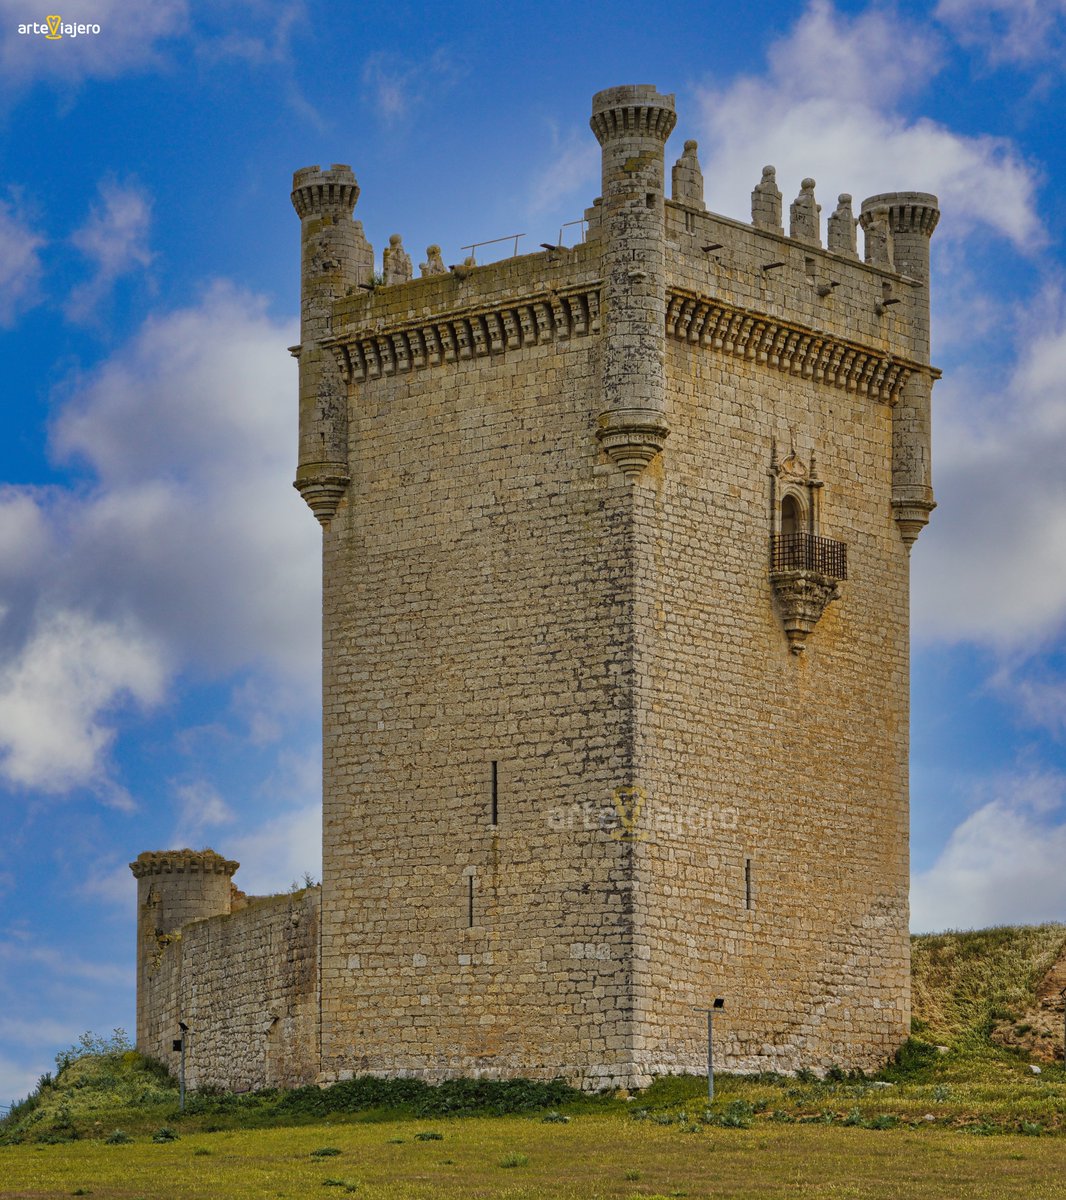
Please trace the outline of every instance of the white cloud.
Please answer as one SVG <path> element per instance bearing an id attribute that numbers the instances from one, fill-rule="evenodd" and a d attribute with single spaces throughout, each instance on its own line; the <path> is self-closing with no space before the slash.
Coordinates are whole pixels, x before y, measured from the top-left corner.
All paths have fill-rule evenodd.
<path id="1" fill-rule="evenodd" d="M 948 641 L 972 640 L 1007 650 L 1034 648 L 1062 631 L 1066 618 L 1066 472 L 1066 412 L 1059 382 L 1066 370 L 1066 300 L 1059 289 L 1049 288 L 1029 303 L 1019 326 L 1019 358 L 1002 381 L 960 366 L 936 387 L 934 412 L 934 480 L 940 504 L 914 558 L 915 633 Z"/>
<path id="2" fill-rule="evenodd" d="M 45 245 L 45 239 L 35 230 L 17 203 L 0 200 L 0 326 L 10 327 L 21 313 L 37 303 L 42 266 L 38 251 Z"/>
<path id="3" fill-rule="evenodd" d="M 54 41 L 17 32 L 19 24 L 43 23 L 45 10 L 27 4 L 24 0 L 0 0 L 0 91 L 9 91 L 38 79 L 52 80 L 67 87 L 89 78 L 110 79 L 132 72 L 157 67 L 163 62 L 162 44 L 188 30 L 189 0 L 66 0 L 60 11 L 65 22 L 99 24 L 101 34 Z"/>
<path id="4" fill-rule="evenodd" d="M 912 877 L 911 926 L 915 932 L 986 927 L 999 924 L 1033 924 L 1061 918 L 1066 906 L 1066 875 L 1061 868 L 1066 852 L 1066 824 L 1062 824 L 1066 777 L 1053 774 L 1038 774 L 993 782 L 983 789 L 982 804 L 956 828 L 933 867 Z"/>
<path id="5" fill-rule="evenodd" d="M 255 830 L 227 841 L 227 853 L 242 863 L 235 881 L 240 888 L 250 894 L 270 894 L 283 891 L 294 883 L 302 883 L 306 871 L 315 879 L 321 879 L 322 816 L 320 803 L 310 803 L 283 813 Z"/>
<path id="6" fill-rule="evenodd" d="M 831 211 L 840 192 L 851 193 L 858 207 L 863 197 L 884 191 L 917 190 L 938 193 L 944 216 L 938 238 L 958 236 L 981 224 L 1025 249 L 1044 237 L 1034 204 L 1035 173 L 1005 138 L 964 136 L 927 118 L 910 119 L 903 110 L 918 92 L 913 81 L 931 79 L 940 64 L 940 48 L 928 27 L 906 25 L 878 7 L 851 18 L 839 14 L 827 0 L 813 0 L 790 32 L 771 47 L 766 77 L 742 77 L 723 89 L 707 88 L 699 90 L 701 146 L 709 208 L 745 219 L 750 213 L 750 193 L 765 163 L 775 163 L 786 209 L 804 176 L 816 176 L 823 209 Z"/>
<path id="7" fill-rule="evenodd" d="M 173 840 L 175 844 L 195 846 L 202 843 L 207 830 L 232 823 L 236 819 L 233 811 L 210 784 L 202 780 L 176 785 L 174 790 L 178 808 L 178 824 Z"/>
<path id="8" fill-rule="evenodd" d="M 947 25 L 962 45 L 979 49 L 993 66 L 1008 63 L 1026 65 L 1048 59 L 1061 58 L 1066 51 L 1066 0 L 940 0 L 934 15 Z"/>
<path id="9" fill-rule="evenodd" d="M 72 381 L 63 393 L 53 431 L 53 449 L 63 460 L 80 460 L 91 474 L 88 487 L 35 492 L 11 488 L 0 494 L 0 546 L 11 550 L 0 562 L 9 610 L 0 622 L 0 742 L 5 750 L 0 768 L 13 782 L 54 791 L 84 783 L 103 786 L 118 706 L 131 700 L 143 706 L 160 700 L 169 669 L 229 682 L 274 693 L 275 729 L 283 728 L 283 712 L 306 710 L 318 701 L 320 531 L 291 485 L 295 453 L 296 369 L 285 349 L 297 336 L 293 323 L 272 320 L 259 299 L 219 284 L 192 308 L 151 317 L 134 338 L 97 369 Z M 258 722 L 257 733 L 269 737 L 268 723 Z"/>
<path id="10" fill-rule="evenodd" d="M 0 668 L 0 772 L 10 783 L 50 791 L 63 791 L 79 783 L 100 782 L 113 731 L 103 720 L 127 700 L 146 706 L 160 700 L 166 670 L 160 648 L 137 627 L 97 621 L 83 614 L 63 610 L 42 619 L 16 655 Z"/>
<path id="11" fill-rule="evenodd" d="M 388 125 L 395 125 L 411 115 L 431 96 L 436 100 L 459 79 L 460 72 L 449 49 L 441 47 L 424 61 L 416 61 L 389 51 L 375 51 L 365 59 L 360 78 L 366 95 Z"/>
<path id="12" fill-rule="evenodd" d="M 39 1066 L 25 1065 L 5 1056 L 0 1056 L 0 1105 L 13 1103 L 24 1098 L 33 1091 L 42 1072 Z"/>
<path id="13" fill-rule="evenodd" d="M 64 307 L 67 318 L 78 322 L 91 320 L 117 280 L 126 273 L 150 267 L 153 256 L 148 244 L 151 219 L 151 199 L 145 190 L 132 181 L 102 180 L 98 186 L 99 203 L 94 205 L 86 222 L 72 235 L 71 242 L 93 265 L 93 275 L 87 282 L 72 290 Z"/>
<path id="14" fill-rule="evenodd" d="M 536 218 L 557 208 L 571 195 L 582 193 L 587 197 L 597 195 L 599 185 L 600 155 L 599 146 L 586 130 L 572 132 L 564 139 L 555 136 L 551 159 L 536 174 L 529 189 L 528 211 L 531 217 Z"/>

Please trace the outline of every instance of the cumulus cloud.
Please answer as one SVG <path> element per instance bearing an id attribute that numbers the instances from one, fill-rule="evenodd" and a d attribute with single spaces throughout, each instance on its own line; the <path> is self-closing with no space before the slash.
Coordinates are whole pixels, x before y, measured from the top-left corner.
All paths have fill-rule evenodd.
<path id="1" fill-rule="evenodd" d="M 993 781 L 978 792 L 978 807 L 954 831 L 933 867 L 914 876 L 911 891 L 911 928 L 916 932 L 976 928 L 999 924 L 1039 923 L 1061 915 L 1066 907 L 1066 876 L 1062 869 L 1066 843 L 1063 805 L 1066 798 L 1066 777 L 1059 774 L 1037 774 Z"/>
<path id="2" fill-rule="evenodd" d="M 0 498 L 0 568 L 7 610 L 0 624 L 0 771 L 12 782 L 51 791 L 106 783 L 108 753 L 122 706 L 158 704 L 174 671 L 237 684 L 276 696 L 269 707 L 277 714 L 314 705 L 318 694 L 319 530 L 293 489 L 295 370 L 284 347 L 296 339 L 294 325 L 269 318 L 262 300 L 220 284 L 193 307 L 150 317 L 131 341 L 95 370 L 72 379 L 61 393 L 51 439 L 58 459 L 79 465 L 88 479 L 79 489 L 5 489 Z M 211 806 L 201 807 L 198 820 L 208 820 Z"/>
<path id="3" fill-rule="evenodd" d="M 1020 318 L 1018 358 L 1001 381 L 961 366 L 937 386 L 935 436 L 936 488 L 941 504 L 923 538 L 914 571 L 916 634 L 950 641 L 973 640 L 1005 650 L 1034 648 L 1062 631 L 1066 619 L 1066 478 L 1061 467 L 1066 455 L 1066 408 L 1062 404 L 1060 379 L 1066 370 L 1066 297 L 1060 288 L 1049 288 L 1026 308 L 1033 314 Z"/>
<path id="4" fill-rule="evenodd" d="M 93 274 L 88 281 L 72 290 L 64 307 L 68 319 L 79 322 L 92 319 L 118 279 L 131 271 L 148 268 L 154 258 L 148 244 L 151 219 L 151 200 L 147 192 L 133 181 L 102 180 L 98 187 L 99 201 L 92 207 L 88 219 L 72 236 L 71 241 L 93 267 Z"/>
<path id="5" fill-rule="evenodd" d="M 962 45 L 978 49 L 992 65 L 1011 64 L 1027 65 L 1050 59 L 1061 59 L 1066 53 L 1066 0 L 940 0 L 935 11 L 936 17 L 946 25 Z"/>
<path id="6" fill-rule="evenodd" d="M 242 865 L 236 883 L 249 894 L 271 894 L 284 890 L 293 883 L 302 883 L 306 872 L 316 879 L 321 878 L 321 851 L 322 837 L 321 806 L 317 803 L 308 803 L 283 813 L 251 832 L 228 840 L 229 851 Z"/>
<path id="7" fill-rule="evenodd" d="M 752 186 L 758 181 L 764 163 L 775 163 L 786 204 L 798 193 L 801 178 L 815 175 L 824 207 L 832 207 L 838 192 L 850 192 L 856 200 L 883 191 L 920 190 L 938 193 L 945 213 L 939 238 L 960 236 L 980 225 L 1026 249 L 1043 236 L 1034 204 L 1036 173 L 1005 138 L 963 135 L 927 118 L 910 118 L 905 111 L 915 92 L 914 80 L 932 78 L 941 63 L 941 50 L 929 29 L 902 24 L 887 11 L 876 7 L 851 18 L 838 13 L 827 0 L 813 0 L 792 29 L 771 47 L 766 75 L 741 77 L 725 87 L 699 89 L 699 123 L 709 208 L 747 219 Z"/>
<path id="8" fill-rule="evenodd" d="M 17 203 L 0 200 L 0 327 L 11 327 L 20 314 L 37 303 L 42 269 L 39 251 L 45 244 L 45 239 L 34 228 Z"/>
<path id="9" fill-rule="evenodd" d="M 83 614 L 64 610 L 42 619 L 17 654 L 0 668 L 0 773 L 10 783 L 53 792 L 63 791 L 79 783 L 99 783 L 106 751 L 115 734 L 104 720 L 126 699 L 142 705 L 156 703 L 162 695 L 165 670 L 160 647 L 135 626 L 96 621 Z"/>

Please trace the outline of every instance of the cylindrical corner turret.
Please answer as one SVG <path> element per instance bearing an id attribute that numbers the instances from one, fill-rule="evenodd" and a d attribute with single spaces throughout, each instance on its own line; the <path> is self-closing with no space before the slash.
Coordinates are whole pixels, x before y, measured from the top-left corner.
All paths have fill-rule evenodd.
<path id="1" fill-rule="evenodd" d="M 137 880 L 137 1044 L 142 1051 L 161 1058 L 169 1045 L 166 1039 L 177 1031 L 178 998 L 174 990 L 174 952 L 180 953 L 180 932 L 189 923 L 231 912 L 232 876 L 240 865 L 208 849 L 200 851 L 184 850 L 143 852 L 129 866 Z"/>
<path id="2" fill-rule="evenodd" d="M 595 94 L 590 124 L 602 148 L 601 235 L 604 253 L 606 311 L 603 379 L 604 409 L 599 418 L 598 438 L 607 454 L 630 479 L 635 479 L 661 450 L 667 436 L 663 350 L 665 303 L 664 144 L 676 123 L 673 95 L 660 95 L 652 85 L 626 85 Z"/>
<path id="3" fill-rule="evenodd" d="M 332 333 L 333 303 L 370 279 L 373 268 L 373 252 L 358 221 L 351 219 L 360 190 L 349 165 L 335 164 L 327 172 L 314 165 L 294 172 L 291 200 L 301 222 L 302 264 L 300 376 L 299 457 L 295 485 L 324 526 L 332 518 L 349 481 L 347 389 L 332 351 L 320 343 Z"/>
<path id="4" fill-rule="evenodd" d="M 920 192 L 880 193 L 864 200 L 861 207 L 860 221 L 865 229 L 869 214 L 879 209 L 886 209 L 892 238 L 892 256 L 894 269 L 899 273 L 926 284 L 929 280 L 930 240 L 939 220 L 938 198 L 934 195 Z"/>
<path id="5" fill-rule="evenodd" d="M 927 364 L 930 350 L 930 323 L 929 316 L 930 240 L 940 217 L 937 196 L 920 192 L 883 193 L 863 200 L 860 221 L 869 239 L 871 230 L 888 242 L 891 268 L 925 286 L 920 302 L 914 306 L 911 334 L 916 357 Z M 893 483 L 892 506 L 899 533 L 909 549 L 927 523 L 935 503 L 931 481 L 931 400 L 932 376 L 928 371 L 914 370 L 893 412 Z"/>
<path id="6" fill-rule="evenodd" d="M 239 866 L 238 862 L 224 858 L 212 850 L 195 851 L 184 849 L 173 851 L 143 852 L 129 867 L 138 881 L 138 919 L 150 917 L 154 933 L 168 934 L 190 922 L 231 912 L 231 878 Z"/>

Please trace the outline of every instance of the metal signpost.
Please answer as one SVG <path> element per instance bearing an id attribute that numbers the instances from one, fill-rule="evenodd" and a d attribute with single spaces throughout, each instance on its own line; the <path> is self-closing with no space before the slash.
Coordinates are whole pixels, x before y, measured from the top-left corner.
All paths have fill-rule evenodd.
<path id="1" fill-rule="evenodd" d="M 190 1032 L 189 1027 L 185 1022 L 179 1020 L 179 1027 L 181 1031 L 181 1037 L 173 1041 L 173 1049 L 180 1052 L 181 1056 L 180 1065 L 180 1112 L 184 1114 L 185 1108 L 186 1086 L 186 1050 Z"/>
<path id="2" fill-rule="evenodd" d="M 702 1008 L 696 1007 L 694 1011 L 707 1013 L 707 1063 L 708 1101 L 712 1103 L 714 1096 L 713 1047 L 713 1018 L 716 1012 L 720 1012 L 724 1007 L 724 998 L 715 998 L 710 1008 Z"/>

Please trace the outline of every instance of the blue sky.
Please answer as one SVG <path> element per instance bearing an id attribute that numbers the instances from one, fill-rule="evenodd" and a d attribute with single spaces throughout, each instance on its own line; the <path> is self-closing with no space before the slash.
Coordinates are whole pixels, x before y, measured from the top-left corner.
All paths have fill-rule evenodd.
<path id="1" fill-rule="evenodd" d="M 133 1028 L 134 887 L 126 863 L 144 848 L 209 844 L 241 861 L 246 891 L 280 890 L 318 867 L 318 527 L 290 485 L 295 464 L 295 367 L 285 348 L 297 340 L 298 225 L 288 198 L 292 170 L 311 163 L 351 162 L 363 190 L 356 213 L 378 251 L 397 230 L 417 263 L 431 241 L 454 263 L 466 243 L 523 231 L 528 250 L 555 237 L 598 193 L 598 150 L 587 123 L 593 91 L 640 81 L 676 93 L 679 121 L 667 157 L 697 137 L 710 209 L 743 219 L 763 163 L 774 162 L 788 201 L 809 174 L 829 212 L 839 191 L 933 190 L 944 213 L 934 240 L 934 359 L 946 372 L 935 393 L 935 480 L 940 506 L 913 553 L 913 916 L 916 930 L 1066 918 L 1066 344 L 1066 140 L 1062 136 L 1065 0 L 942 0 L 938 3 L 639 3 L 393 4 L 386 15 L 362 5 L 294 0 L 74 0 L 58 5 L 64 20 L 99 24 L 100 34 L 50 41 L 17 32 L 46 14 L 30 0 L 0 0 L 0 810 L 0 1103 L 27 1092 L 56 1051 L 86 1029 Z"/>

